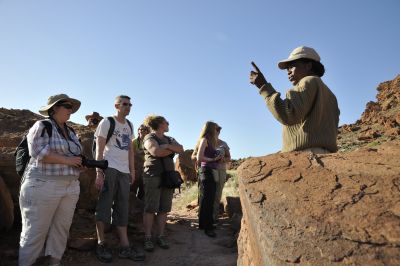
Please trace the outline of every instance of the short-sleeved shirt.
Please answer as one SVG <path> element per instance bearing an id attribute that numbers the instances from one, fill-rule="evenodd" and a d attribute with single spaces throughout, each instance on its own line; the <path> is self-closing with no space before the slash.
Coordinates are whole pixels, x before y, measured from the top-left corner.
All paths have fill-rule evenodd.
<path id="1" fill-rule="evenodd" d="M 145 149 L 145 153 L 144 172 L 146 176 L 159 176 L 165 171 L 169 171 L 175 169 L 173 158 L 173 154 L 163 157 L 156 157 L 150 154 L 150 152 Z M 164 135 L 164 138 L 161 139 L 156 136 L 155 133 L 149 133 L 144 139 L 144 143 L 152 139 L 159 145 L 167 144 L 172 143 L 177 143 L 175 139 Z"/>
<path id="2" fill-rule="evenodd" d="M 46 133 L 42 135 L 45 126 L 41 121 L 37 121 L 30 129 L 27 138 L 29 151 L 31 158 L 27 168 L 25 174 L 29 175 L 31 171 L 36 171 L 45 176 L 79 176 L 80 170 L 76 167 L 64 164 L 47 163 L 43 162 L 43 158 L 51 153 L 53 153 L 65 156 L 80 156 L 82 148 L 78 138 L 73 131 L 67 128 L 68 139 L 64 138 L 57 129 L 57 126 L 53 120 L 46 120 L 52 124 L 52 135 L 50 138 L 45 129 Z"/>
<path id="3" fill-rule="evenodd" d="M 219 143 L 218 147 L 222 147 L 225 151 L 225 155 L 230 149 L 228 145 L 225 141 L 219 139 L 218 143 Z M 226 171 L 227 167 L 227 163 L 225 162 L 219 162 L 217 166 L 217 169 L 225 169 Z"/>
<path id="4" fill-rule="evenodd" d="M 105 160 L 108 160 L 108 166 L 117 170 L 123 173 L 130 173 L 129 164 L 129 145 L 134 137 L 134 134 L 131 129 L 127 121 L 123 124 L 119 122 L 114 118 L 115 122 L 115 128 L 113 133 L 109 141 L 105 146 L 103 154 Z M 107 138 L 108 131 L 110 127 L 110 123 L 108 119 L 103 119 L 99 124 L 94 135 L 95 137 L 99 137 Z"/>

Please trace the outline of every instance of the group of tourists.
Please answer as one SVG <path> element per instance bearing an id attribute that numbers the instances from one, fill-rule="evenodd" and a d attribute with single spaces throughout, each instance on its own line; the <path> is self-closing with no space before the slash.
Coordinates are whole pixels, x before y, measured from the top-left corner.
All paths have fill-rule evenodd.
<path id="1" fill-rule="evenodd" d="M 138 137 L 135 138 L 132 124 L 125 118 L 129 115 L 132 105 L 130 97 L 123 95 L 116 97 L 114 104 L 117 114 L 107 119 L 102 119 L 99 115 L 89 124 L 97 127 L 95 133 L 96 146 L 94 160 L 108 160 L 108 169 L 96 168 L 95 185 L 99 192 L 95 216 L 97 237 L 96 256 L 101 262 L 111 262 L 113 257 L 105 242 L 105 229 L 108 224 L 114 225 L 120 238 L 118 257 L 139 261 L 145 260 L 145 254 L 133 248 L 129 241 L 127 232 L 129 201 L 129 195 L 132 185 L 136 184 L 133 189 L 138 198 L 144 200 L 144 209 L 143 220 L 145 236 L 144 247 L 145 251 L 153 251 L 156 243 L 160 248 L 167 249 L 169 245 L 165 237 L 165 226 L 168 213 L 171 209 L 174 190 L 160 186 L 164 171 L 174 170 L 174 155 L 183 152 L 183 147 L 173 138 L 164 134 L 169 131 L 169 122 L 162 116 L 148 116 L 138 130 Z M 79 174 L 87 168 L 83 166 L 82 146 L 74 131 L 66 123 L 82 104 L 64 93 L 48 97 L 47 105 L 38 110 L 52 126 L 52 134 L 46 133 L 45 124 L 41 121 L 36 122 L 30 129 L 27 136 L 30 158 L 23 176 L 19 200 L 22 219 L 22 230 L 20 238 L 19 265 L 32 265 L 44 250 L 45 256 L 50 256 L 49 265 L 59 265 L 66 247 L 69 231 L 80 192 Z M 279 62 L 279 68 L 286 69 L 293 86 L 286 94 L 286 99 L 281 99 L 280 95 L 265 78 L 257 66 L 253 63 L 254 71 L 250 71 L 250 82 L 257 86 L 269 109 L 274 116 L 283 126 L 283 152 L 306 150 L 316 153 L 335 152 L 339 110 L 335 96 L 321 80 L 325 70 L 316 51 L 311 48 L 303 46 L 295 49 L 286 60 Z M 199 183 L 199 229 L 203 230 L 207 236 L 214 238 L 222 192 L 226 178 L 226 163 L 231 159 L 228 145 L 218 137 L 222 128 L 216 122 L 209 121 L 203 126 L 192 156 L 198 171 Z"/>

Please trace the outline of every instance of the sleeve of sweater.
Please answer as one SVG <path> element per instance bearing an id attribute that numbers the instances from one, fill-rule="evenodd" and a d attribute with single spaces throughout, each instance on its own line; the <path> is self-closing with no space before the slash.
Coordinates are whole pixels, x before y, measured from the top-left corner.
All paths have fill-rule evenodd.
<path id="1" fill-rule="evenodd" d="M 304 78 L 295 86 L 286 93 L 286 99 L 281 99 L 279 91 L 277 93 L 270 83 L 268 83 L 262 87 L 259 92 L 264 99 L 268 108 L 277 120 L 284 125 L 294 125 L 303 121 L 311 109 L 315 98 L 317 95 L 318 85 L 315 77 L 309 76 Z"/>

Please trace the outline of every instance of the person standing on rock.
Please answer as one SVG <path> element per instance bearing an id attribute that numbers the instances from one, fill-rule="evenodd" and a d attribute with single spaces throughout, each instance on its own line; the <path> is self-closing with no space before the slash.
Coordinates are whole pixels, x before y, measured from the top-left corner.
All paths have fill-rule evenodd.
<path id="1" fill-rule="evenodd" d="M 129 114 L 132 106 L 129 96 L 121 95 L 116 97 L 114 104 L 116 111 L 116 115 L 111 118 L 114 119 L 115 126 L 111 137 L 106 144 L 106 140 L 111 124 L 110 119 L 103 119 L 99 124 L 94 135 L 96 139 L 96 160 L 108 159 L 108 167 L 104 172 L 101 168 L 96 168 L 96 175 L 95 186 L 100 191 L 95 214 L 98 243 L 96 250 L 96 256 L 100 262 L 112 262 L 112 255 L 105 245 L 105 237 L 104 233 L 105 225 L 111 223 L 116 226 L 120 243 L 118 257 L 129 259 L 136 261 L 140 261 L 144 260 L 144 254 L 137 252 L 134 248 L 130 246 L 127 233 L 129 206 L 129 199 L 130 185 L 135 182 L 134 155 L 132 145 L 132 140 L 134 137 L 134 133 L 126 118 Z"/>
<path id="2" fill-rule="evenodd" d="M 45 255 L 50 257 L 49 265 L 59 265 L 66 247 L 69 231 L 80 192 L 80 187 L 78 177 L 83 168 L 81 155 L 82 147 L 74 131 L 66 125 L 71 115 L 79 109 L 81 102 L 64 94 L 49 96 L 47 105 L 40 109 L 39 113 L 50 119 L 38 121 L 31 127 L 27 136 L 28 147 L 31 158 L 24 173 L 22 181 L 19 200 L 22 220 L 22 231 L 20 237 L 19 266 L 30 266 L 36 261 L 46 242 Z M 51 124 L 51 131 L 46 131 L 44 122 Z"/>
<path id="3" fill-rule="evenodd" d="M 156 220 L 156 233 L 157 235 L 156 242 L 158 246 L 164 249 L 168 249 L 170 245 L 166 242 L 164 231 L 167 218 L 167 213 L 171 211 L 173 195 L 174 189 L 161 187 L 161 181 L 163 172 L 167 171 L 171 171 L 175 169 L 173 158 L 175 154 L 183 152 L 183 146 L 178 143 L 174 138 L 165 135 L 169 130 L 169 123 L 163 116 L 157 116 L 151 115 L 145 118 L 144 124 L 151 128 L 151 132 L 144 137 L 145 156 L 143 180 L 145 193 L 143 222 L 145 232 L 144 249 L 150 252 L 154 250 L 154 245 L 152 239 L 152 229 L 154 220 Z"/>
<path id="4" fill-rule="evenodd" d="M 199 170 L 199 229 L 204 229 L 206 235 L 210 237 L 216 237 L 213 224 L 215 223 L 213 218 L 216 189 L 215 175 L 217 176 L 218 161 L 223 158 L 223 155 L 218 155 L 216 148 L 218 144 L 218 130 L 219 126 L 215 123 L 209 120 L 203 127 L 196 145 L 198 147 L 197 158 L 197 162 L 199 162 L 201 166 Z"/>
<path id="5" fill-rule="evenodd" d="M 138 137 L 133 140 L 132 144 L 133 144 L 135 160 L 135 182 L 133 185 L 133 191 L 137 198 L 141 200 L 143 200 L 144 195 L 143 180 L 143 172 L 144 154 L 144 150 L 145 150 L 143 142 L 145 136 L 149 133 L 150 133 L 150 129 L 145 125 L 143 124 L 139 126 L 138 131 Z"/>
<path id="6" fill-rule="evenodd" d="M 278 63 L 278 68 L 287 70 L 289 80 L 294 86 L 286 92 L 286 99 L 281 99 L 280 95 L 265 78 L 257 66 L 252 61 L 252 64 L 255 70 L 250 72 L 250 83 L 255 85 L 259 90 L 260 95 L 264 98 L 266 104 L 273 115 L 283 126 L 283 145 L 282 152 L 286 152 L 304 150 L 309 150 L 315 153 L 328 153 L 337 151 L 337 137 L 339 117 L 340 112 L 338 106 L 337 99 L 330 89 L 325 85 L 321 78 L 325 74 L 325 69 L 318 54 L 313 48 L 302 46 L 294 49 L 286 60 L 283 60 Z"/>

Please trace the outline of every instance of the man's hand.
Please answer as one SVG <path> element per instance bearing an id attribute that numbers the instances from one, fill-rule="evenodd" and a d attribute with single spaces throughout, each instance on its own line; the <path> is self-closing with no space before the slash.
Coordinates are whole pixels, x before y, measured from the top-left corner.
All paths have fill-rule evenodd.
<path id="1" fill-rule="evenodd" d="M 255 85 L 256 86 L 260 89 L 261 87 L 267 83 L 265 78 L 264 76 L 257 66 L 254 62 L 251 62 L 252 65 L 255 70 L 250 72 L 250 83 Z"/>

